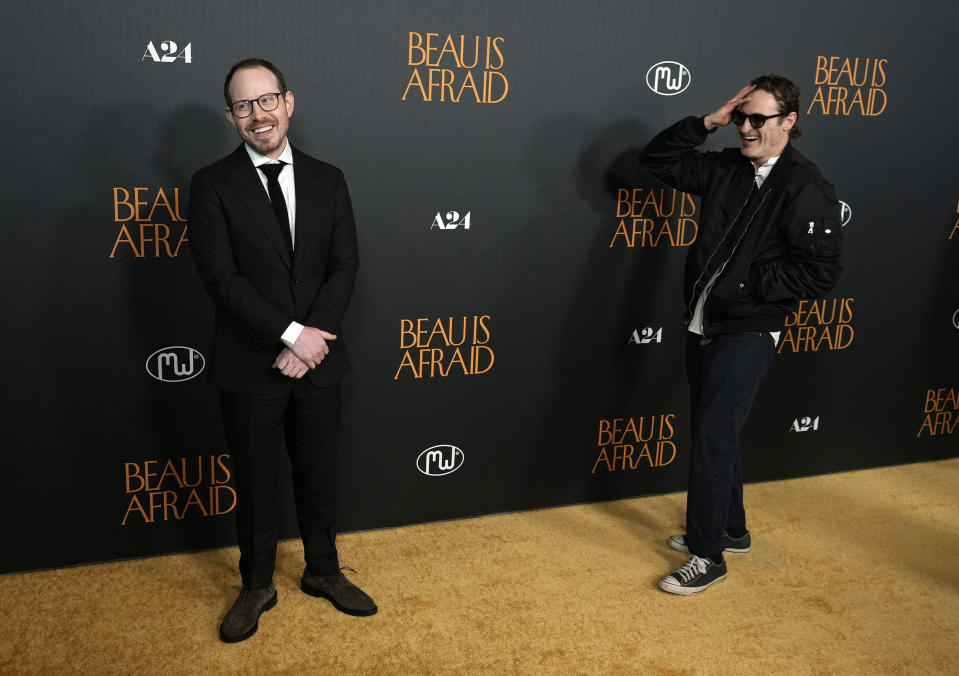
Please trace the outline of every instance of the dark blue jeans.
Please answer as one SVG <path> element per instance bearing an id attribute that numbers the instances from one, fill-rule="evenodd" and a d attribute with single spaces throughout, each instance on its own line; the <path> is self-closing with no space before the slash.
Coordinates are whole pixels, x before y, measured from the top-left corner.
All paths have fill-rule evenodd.
<path id="1" fill-rule="evenodd" d="M 722 535 L 727 527 L 745 527 L 746 521 L 743 503 L 743 479 L 739 436 L 752 405 L 760 383 L 775 353 L 774 341 L 769 333 L 740 332 L 719 335 L 704 343 L 702 336 L 687 333 L 687 373 L 689 382 L 692 419 L 692 445 L 686 515 L 687 545 L 692 555 L 717 557 L 723 552 Z"/>

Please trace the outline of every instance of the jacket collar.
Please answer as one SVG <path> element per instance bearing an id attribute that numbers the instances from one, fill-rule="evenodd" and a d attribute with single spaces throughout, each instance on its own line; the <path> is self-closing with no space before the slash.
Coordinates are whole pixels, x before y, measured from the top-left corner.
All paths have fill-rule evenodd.
<path id="1" fill-rule="evenodd" d="M 778 159 L 763 182 L 759 190 L 762 194 L 773 189 L 779 176 L 783 173 L 782 168 L 787 166 L 794 161 L 795 152 L 790 142 L 787 143 Z M 751 161 L 747 159 L 748 166 L 751 174 L 755 177 L 755 168 Z"/>
<path id="2" fill-rule="evenodd" d="M 242 142 L 228 158 L 226 179 L 234 188 L 252 219 L 263 232 L 276 252 L 288 268 L 292 269 L 292 263 L 277 220 L 268 196 Z M 296 222 L 299 228 L 299 216 Z"/>
<path id="3" fill-rule="evenodd" d="M 291 145 L 295 165 L 294 182 L 296 193 L 296 240 L 293 261 L 293 271 L 299 270 L 303 262 L 303 258 L 308 248 L 307 244 L 316 233 L 320 219 L 320 207 L 319 196 L 324 194 L 310 157 L 301 152 L 295 147 Z"/>

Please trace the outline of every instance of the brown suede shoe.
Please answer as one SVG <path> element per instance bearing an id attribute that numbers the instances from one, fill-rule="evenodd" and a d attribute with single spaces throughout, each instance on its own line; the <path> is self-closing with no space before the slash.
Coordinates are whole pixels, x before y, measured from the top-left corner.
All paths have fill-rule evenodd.
<path id="1" fill-rule="evenodd" d="M 347 579 L 342 572 L 324 576 L 313 576 L 306 568 L 301 581 L 301 587 L 302 591 L 312 596 L 325 598 L 331 602 L 335 608 L 344 613 L 355 616 L 369 616 L 377 613 L 377 607 L 371 598 Z"/>
<path id="2" fill-rule="evenodd" d="M 252 590 L 246 587 L 242 587 L 239 596 L 225 616 L 220 626 L 219 632 L 221 640 L 228 643 L 234 643 L 242 641 L 253 635 L 258 630 L 258 619 L 261 614 L 271 609 L 276 605 L 277 597 L 275 585 L 272 581 L 268 587 L 256 590 Z"/>

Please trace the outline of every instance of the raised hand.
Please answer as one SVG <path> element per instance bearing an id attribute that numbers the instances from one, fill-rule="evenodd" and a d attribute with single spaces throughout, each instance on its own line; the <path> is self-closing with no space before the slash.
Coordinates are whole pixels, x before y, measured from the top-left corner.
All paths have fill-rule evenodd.
<path id="1" fill-rule="evenodd" d="M 737 107 L 750 100 L 749 94 L 755 89 L 755 85 L 748 85 L 740 90 L 736 95 L 725 103 L 715 111 L 704 118 L 704 124 L 708 130 L 730 124 L 731 120 L 731 114 Z"/>

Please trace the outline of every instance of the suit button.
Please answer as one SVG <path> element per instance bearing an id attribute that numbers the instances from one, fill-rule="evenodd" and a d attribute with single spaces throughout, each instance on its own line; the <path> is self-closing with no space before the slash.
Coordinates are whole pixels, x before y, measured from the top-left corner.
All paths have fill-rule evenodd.
<path id="1" fill-rule="evenodd" d="M 293 285 L 297 285 L 299 284 L 299 280 L 297 278 L 293 278 L 292 277 L 291 282 Z"/>
<path id="2" fill-rule="evenodd" d="M 740 282 L 742 283 L 739 283 L 739 289 L 743 289 L 744 287 L 744 283 Z"/>

